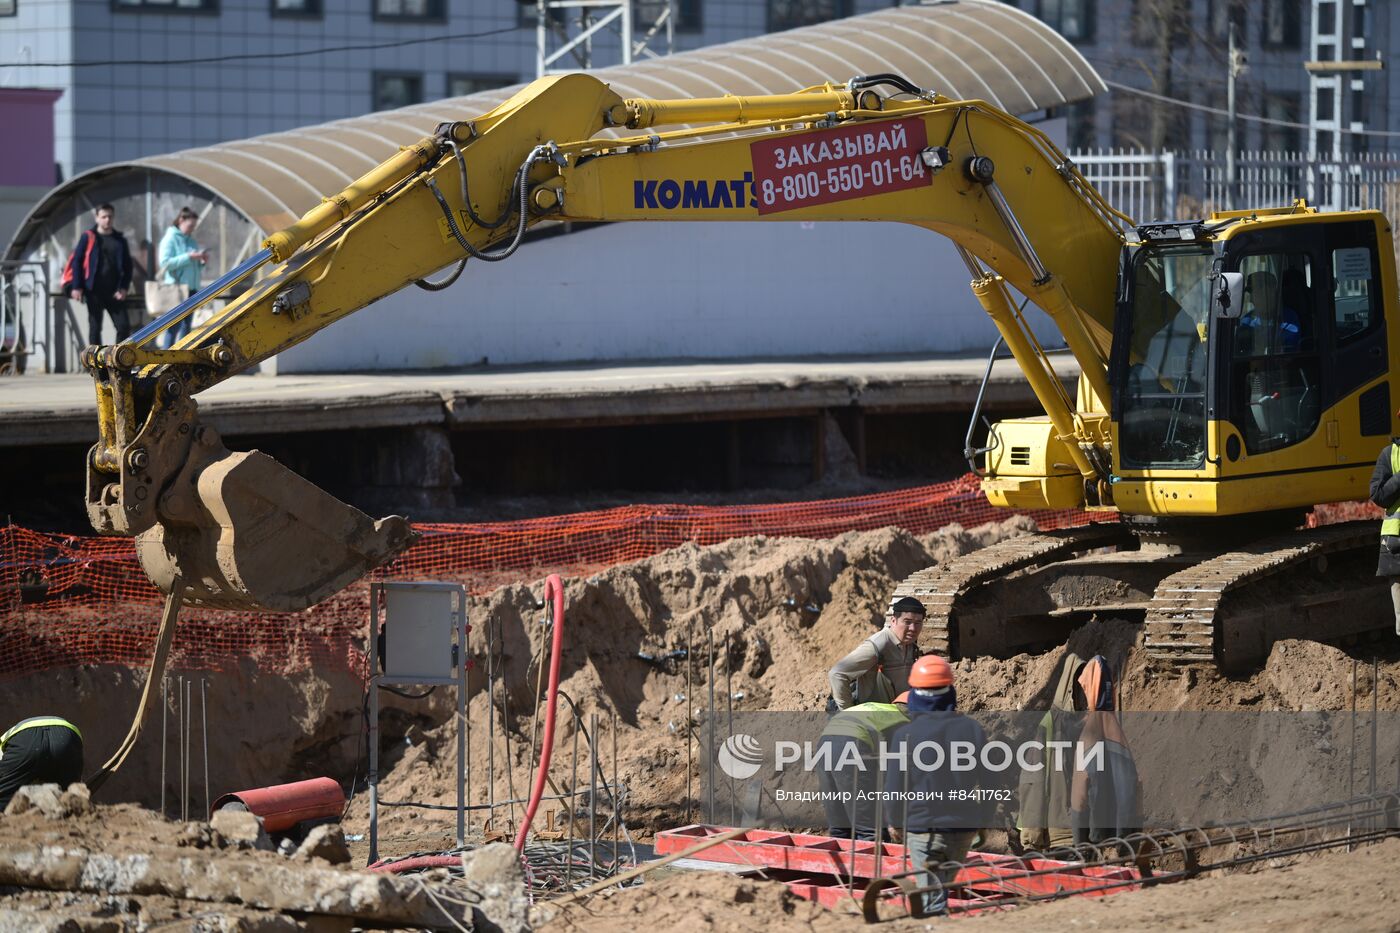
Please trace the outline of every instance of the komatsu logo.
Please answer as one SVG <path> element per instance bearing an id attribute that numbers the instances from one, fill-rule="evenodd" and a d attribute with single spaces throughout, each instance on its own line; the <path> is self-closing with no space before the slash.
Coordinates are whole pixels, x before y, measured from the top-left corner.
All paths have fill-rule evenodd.
<path id="1" fill-rule="evenodd" d="M 745 172 L 740 179 L 691 180 L 678 181 L 673 179 L 634 181 L 634 209 L 695 209 L 740 208 L 757 205 L 752 172 Z"/>

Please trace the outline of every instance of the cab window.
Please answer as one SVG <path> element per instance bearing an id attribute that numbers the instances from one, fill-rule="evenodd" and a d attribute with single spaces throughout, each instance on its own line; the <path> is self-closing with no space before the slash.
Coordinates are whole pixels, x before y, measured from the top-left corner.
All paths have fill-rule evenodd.
<path id="1" fill-rule="evenodd" d="M 1331 255 L 1336 340 L 1339 346 L 1368 331 L 1378 317 L 1375 304 L 1373 271 L 1374 265 L 1374 251 L 1366 245 L 1333 249 Z"/>
<path id="2" fill-rule="evenodd" d="M 1308 253 L 1276 253 L 1247 254 L 1238 265 L 1245 282 L 1244 312 L 1235 323 L 1231 361 L 1232 422 L 1241 430 L 1248 453 L 1256 454 L 1279 449 L 1304 440 L 1316 430 L 1320 414 L 1320 360 L 1317 347 L 1315 276 Z"/>

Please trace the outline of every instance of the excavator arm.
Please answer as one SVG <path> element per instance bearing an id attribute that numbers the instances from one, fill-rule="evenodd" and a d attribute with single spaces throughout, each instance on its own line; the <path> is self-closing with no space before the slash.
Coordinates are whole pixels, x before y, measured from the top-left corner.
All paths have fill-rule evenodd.
<path id="1" fill-rule="evenodd" d="M 530 225 L 547 220 L 792 220 L 899 221 L 927 228 L 955 240 L 973 276 L 973 289 L 1009 343 L 1091 499 L 1107 473 L 1107 430 L 1095 399 L 1104 399 L 1118 257 L 1127 218 L 1112 210 L 1047 138 L 1033 128 L 983 102 L 947 100 L 886 75 L 784 95 L 683 100 L 624 100 L 590 75 L 542 78 L 477 120 L 444 124 L 263 242 L 263 251 L 120 345 L 88 348 L 83 358 L 96 383 L 100 433 L 88 459 L 87 505 L 98 531 L 137 536 L 141 562 L 157 585 L 194 603 L 235 608 L 299 609 L 323 599 L 406 547 L 413 537 L 405 520 L 394 516 L 375 522 L 257 452 L 233 454 L 200 418 L 193 395 L 294 345 L 349 314 L 413 282 L 432 290 L 451 284 L 467 262 L 507 260 Z M 1080 365 L 1086 387 L 1079 402 L 1068 396 L 1007 290 L 1010 286 L 1051 315 Z M 228 302 L 168 350 L 156 349 L 155 337 L 219 297 Z M 909 270 L 855 266 L 832 256 L 832 275 L 909 275 Z M 436 284 L 423 278 L 456 263 L 456 269 Z M 616 267 L 619 285 L 632 276 L 623 257 Z"/>

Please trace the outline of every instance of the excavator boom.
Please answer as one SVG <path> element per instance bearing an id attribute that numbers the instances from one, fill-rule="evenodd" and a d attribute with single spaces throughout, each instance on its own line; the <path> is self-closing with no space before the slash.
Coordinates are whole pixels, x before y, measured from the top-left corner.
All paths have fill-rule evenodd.
<path id="1" fill-rule="evenodd" d="M 262 252 L 121 345 L 89 349 L 84 360 L 97 382 L 100 439 L 89 455 L 87 501 L 92 524 L 100 531 L 138 536 L 143 565 L 160 587 L 183 586 L 190 601 L 227 607 L 293 609 L 313 604 L 405 548 L 413 536 L 398 516 L 378 522 L 318 491 L 260 453 L 232 454 L 200 419 L 193 395 L 274 355 L 385 295 L 423 278 L 454 263 L 508 259 L 527 227 L 545 220 L 895 220 L 923 226 L 957 240 L 1085 479 L 1101 472 L 1088 452 L 1103 441 L 1103 430 L 1076 415 L 1049 363 L 1005 298 L 1005 283 L 1028 295 L 1056 318 L 1100 397 L 1105 391 L 1113 296 L 1095 285 L 1113 277 L 1124 224 L 1041 133 L 984 103 L 945 100 L 886 75 L 784 95 L 683 100 L 624 100 L 590 75 L 540 79 L 477 120 L 447 124 L 399 153 L 264 242 Z M 235 286 L 246 289 L 168 350 L 156 349 L 157 335 Z M 890 84 L 913 99 L 897 103 L 874 89 Z M 700 127 L 636 133 L 681 123 Z M 999 153 L 1000 169 L 978 150 Z M 621 263 L 617 281 L 625 285 L 630 271 Z M 1032 241 L 1056 243 L 1037 254 Z"/>

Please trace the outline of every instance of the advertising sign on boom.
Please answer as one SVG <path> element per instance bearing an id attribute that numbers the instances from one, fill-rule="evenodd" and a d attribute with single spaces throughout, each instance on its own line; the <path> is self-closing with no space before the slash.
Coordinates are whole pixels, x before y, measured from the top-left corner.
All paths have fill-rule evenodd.
<path id="1" fill-rule="evenodd" d="M 757 210 L 761 215 L 929 185 L 932 177 L 919 155 L 927 145 L 926 127 L 922 120 L 910 119 L 815 131 L 751 144 Z"/>

